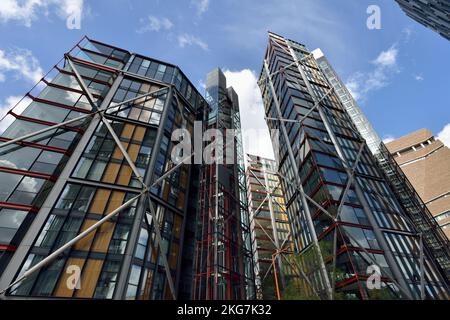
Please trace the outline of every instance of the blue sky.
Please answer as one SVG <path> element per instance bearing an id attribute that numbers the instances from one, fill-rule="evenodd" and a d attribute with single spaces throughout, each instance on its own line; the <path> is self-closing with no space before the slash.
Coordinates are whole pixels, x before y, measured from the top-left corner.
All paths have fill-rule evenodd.
<path id="1" fill-rule="evenodd" d="M 262 107 L 255 80 L 260 70 L 269 30 L 303 43 L 311 50 L 320 47 L 341 77 L 349 86 L 369 119 L 382 138 L 399 137 L 424 126 L 450 144 L 450 42 L 407 17 L 394 1 L 386 0 L 190 0 L 0 0 L 0 107 L 5 110 L 32 87 L 41 74 L 46 72 L 85 34 L 92 38 L 179 65 L 201 92 L 206 72 L 218 66 L 225 70 L 229 82 L 240 95 L 243 127 L 263 128 Z M 370 30 L 366 27 L 367 7 L 373 3 L 381 8 L 381 30 Z M 66 28 L 66 17 L 77 8 L 83 9 L 80 30 Z M 259 149 L 262 155 L 270 155 L 270 147 Z M 246 147 L 249 152 L 257 152 L 247 140 Z M 266 136 L 262 135 L 260 141 L 267 147 Z"/>

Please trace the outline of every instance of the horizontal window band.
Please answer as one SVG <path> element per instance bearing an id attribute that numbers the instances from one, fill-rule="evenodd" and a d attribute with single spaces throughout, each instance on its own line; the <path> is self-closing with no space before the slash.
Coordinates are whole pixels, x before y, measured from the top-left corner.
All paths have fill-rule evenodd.
<path id="1" fill-rule="evenodd" d="M 122 60 L 118 58 L 114 57 L 111 55 L 109 55 L 109 56 L 103 53 L 95 51 L 85 48 L 84 48 L 79 45 L 77 45 L 79 49 L 85 52 L 86 52 L 98 55 L 107 59 L 116 60 L 114 61 L 120 62 L 126 65 L 127 61 Z"/>
<path id="2" fill-rule="evenodd" d="M 0 208 L 14 209 L 22 211 L 26 211 L 34 214 L 38 212 L 38 208 L 28 205 L 19 204 L 3 202 L 0 202 Z"/>
<path id="3" fill-rule="evenodd" d="M 111 84 L 108 82 L 98 79 L 94 78 L 84 75 L 80 74 L 83 79 L 87 80 L 101 84 L 111 87 Z M 57 66 L 54 68 L 57 69 L 59 72 L 67 75 L 76 76 L 74 72 L 72 72 L 62 69 Z"/>
<path id="4" fill-rule="evenodd" d="M 52 176 L 48 174 L 41 173 L 24 170 L 9 168 L 4 167 L 0 167 L 0 172 L 4 172 L 22 175 L 39 178 L 45 179 L 47 180 L 56 181 L 56 178 L 52 179 Z"/>
<path id="5" fill-rule="evenodd" d="M 67 91 L 69 91 L 85 95 L 85 92 L 82 90 L 72 88 L 64 86 L 57 84 L 52 83 L 44 79 L 42 80 L 47 86 Z M 91 92 L 91 95 L 95 97 L 100 99 L 103 98 L 101 95 L 95 94 Z"/>
<path id="6" fill-rule="evenodd" d="M 71 155 L 71 152 L 67 149 L 60 148 L 41 144 L 23 141 L 19 141 L 14 144 L 21 145 L 27 147 L 31 147 L 44 150 L 56 152 L 61 153 L 63 153 L 67 155 Z M 0 141 L 5 142 L 9 142 L 7 141 L 14 140 L 8 138 L 0 137 Z"/>
<path id="7" fill-rule="evenodd" d="M 92 63 L 88 61 L 71 56 L 70 57 L 71 59 L 77 63 L 87 65 L 93 68 L 101 69 L 101 70 L 109 72 L 115 74 L 119 73 L 120 68 L 116 70 L 97 63 Z"/>
<path id="8" fill-rule="evenodd" d="M 0 251 L 15 252 L 17 249 L 17 247 L 13 245 L 8 245 L 0 244 Z"/>
<path id="9" fill-rule="evenodd" d="M 58 125 L 58 123 L 41 120 L 29 117 L 18 115 L 11 111 L 8 113 L 12 115 L 16 118 L 20 120 L 31 122 L 43 125 L 49 126 L 53 126 Z M 75 127 L 67 126 L 61 126 L 59 129 L 69 130 L 72 131 L 80 133 L 81 133 L 85 132 L 81 129 Z M 55 128 L 56 129 L 58 129 L 59 128 Z"/>
<path id="10" fill-rule="evenodd" d="M 27 93 L 27 96 L 35 102 L 51 105 L 53 106 L 62 108 L 79 112 L 88 114 L 92 112 L 91 110 L 84 109 L 72 106 L 71 106 L 57 102 L 52 101 L 36 97 L 35 97 L 29 93 Z"/>

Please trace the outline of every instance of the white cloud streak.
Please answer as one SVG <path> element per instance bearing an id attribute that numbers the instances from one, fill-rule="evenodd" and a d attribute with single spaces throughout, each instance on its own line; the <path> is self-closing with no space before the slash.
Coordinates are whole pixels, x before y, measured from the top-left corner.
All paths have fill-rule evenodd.
<path id="1" fill-rule="evenodd" d="M 366 72 L 356 72 L 347 80 L 346 85 L 355 100 L 360 101 L 366 100 L 369 93 L 380 89 L 388 85 L 392 74 L 398 72 L 397 60 L 399 51 L 395 44 L 387 50 L 380 53 L 375 60 L 371 62 L 374 66 L 373 70 Z"/>
<path id="2" fill-rule="evenodd" d="M 268 129 L 264 117 L 264 108 L 261 96 L 260 90 L 257 84 L 257 75 L 253 70 L 245 69 L 234 71 L 225 69 L 224 72 L 227 82 L 227 86 L 232 86 L 238 95 L 239 99 L 242 133 L 243 131 L 243 141 L 245 153 L 253 154 L 268 158 L 274 158 L 272 145 Z"/>
<path id="3" fill-rule="evenodd" d="M 167 31 L 173 28 L 173 24 L 169 19 L 164 17 L 160 18 L 153 16 L 149 15 L 146 19 L 141 19 L 141 23 L 143 25 L 135 32 L 139 33 L 152 32 L 152 31 L 157 32 L 162 30 L 166 30 Z"/>
<path id="4" fill-rule="evenodd" d="M 185 34 L 180 34 L 178 37 L 178 42 L 179 46 L 183 48 L 187 46 L 191 46 L 193 45 L 198 46 L 202 49 L 206 51 L 210 50 L 209 49 L 207 43 L 202 40 L 196 36 L 189 34 L 183 33 Z"/>
<path id="5" fill-rule="evenodd" d="M 13 73 L 16 78 L 22 78 L 29 81 L 33 83 L 37 83 L 43 76 L 43 71 L 38 60 L 34 57 L 31 51 L 24 49 L 15 49 L 8 52 L 0 49 L 0 77 L 4 82 L 6 78 L 5 73 Z"/>
<path id="6" fill-rule="evenodd" d="M 437 138 L 441 141 L 448 147 L 450 148 L 450 123 L 446 124 L 443 129 L 438 133 Z"/>
<path id="7" fill-rule="evenodd" d="M 207 11 L 209 7 L 209 0 L 193 0 L 191 1 L 191 5 L 192 5 L 196 8 L 198 16 L 199 15 L 201 15 Z"/>
<path id="8" fill-rule="evenodd" d="M 55 9 L 56 14 L 64 20 L 75 12 L 82 12 L 83 10 L 84 0 L 22 0 L 24 1 L 17 0 L 0 0 L 0 22 L 5 23 L 11 21 L 15 21 L 27 27 L 31 27 L 33 22 L 37 20 L 40 14 L 47 16 L 51 9 Z"/>
<path id="9" fill-rule="evenodd" d="M 395 140 L 397 139 L 393 136 L 391 135 L 387 135 L 383 138 L 383 142 L 386 144 Z"/>

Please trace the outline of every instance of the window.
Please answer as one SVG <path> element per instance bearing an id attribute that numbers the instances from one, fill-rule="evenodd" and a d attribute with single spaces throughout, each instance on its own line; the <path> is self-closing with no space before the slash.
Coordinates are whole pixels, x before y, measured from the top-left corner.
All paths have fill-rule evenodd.
<path id="1" fill-rule="evenodd" d="M 51 248 L 55 242 L 57 236 L 64 222 L 64 217 L 56 215 L 51 215 L 45 225 L 43 230 L 40 234 L 36 242 L 35 246 L 45 248 Z"/>
<path id="2" fill-rule="evenodd" d="M 44 179 L 40 179 L 32 177 L 24 177 L 21 182 L 16 189 L 9 199 L 9 203 L 10 202 L 21 204 L 31 205 L 36 195 L 40 190 L 45 181 Z"/>
<path id="3" fill-rule="evenodd" d="M 10 168 L 24 170 L 29 170 L 31 166 L 40 153 L 42 151 L 35 148 L 18 146 L 16 145 L 10 145 L 3 149 L 0 153 L 0 166 Z"/>
<path id="4" fill-rule="evenodd" d="M 23 211 L 7 209 L 0 209 L 0 243 L 5 244 L 9 244 L 13 240 L 14 236 L 24 220 L 28 212 Z"/>
<path id="5" fill-rule="evenodd" d="M 106 261 L 103 267 L 95 292 L 94 297 L 102 299 L 112 299 L 117 279 L 118 272 L 120 268 L 120 262 L 114 261 Z"/>
<path id="6" fill-rule="evenodd" d="M 129 282 L 126 295 L 126 299 L 134 299 L 136 298 L 137 288 L 139 281 L 141 270 L 141 269 L 138 265 L 133 265 L 132 268 L 130 275 Z"/>
<path id="7" fill-rule="evenodd" d="M 148 233 L 146 229 L 142 228 L 140 234 L 137 247 L 136 250 L 135 257 L 136 257 L 143 260 L 145 255 L 146 248 L 148 239 Z"/>
<path id="8" fill-rule="evenodd" d="M 59 199 L 55 207 L 55 208 L 60 209 L 70 210 L 71 209 L 74 202 L 78 193 L 81 188 L 81 186 L 73 184 L 68 184 L 70 185 L 67 185 Z"/>
<path id="9" fill-rule="evenodd" d="M 28 117 L 47 121 L 57 123 L 63 122 L 66 118 L 70 111 L 69 109 L 65 109 L 60 107 L 53 106 L 41 103 L 36 102 L 32 102 L 24 111 L 22 115 Z"/>

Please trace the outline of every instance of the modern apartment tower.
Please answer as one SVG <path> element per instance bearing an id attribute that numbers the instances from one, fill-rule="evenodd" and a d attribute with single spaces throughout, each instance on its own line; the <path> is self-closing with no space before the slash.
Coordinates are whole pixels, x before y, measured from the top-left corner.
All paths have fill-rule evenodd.
<path id="1" fill-rule="evenodd" d="M 279 171 L 286 200 L 286 205 L 296 252 L 300 256 L 303 284 L 302 290 L 320 298 L 369 299 L 382 298 L 405 299 L 447 299 L 450 293 L 446 276 L 433 254 L 410 219 L 380 167 L 343 105 L 314 58 L 304 45 L 269 32 L 269 40 L 259 81 L 264 103 L 267 123 L 271 130 L 273 143 L 278 146 Z M 379 286 L 374 286 L 367 281 L 374 271 L 381 272 Z"/>
<path id="2" fill-rule="evenodd" d="M 406 14 L 406 15 L 428 28 L 435 31 L 448 40 L 450 40 L 450 3 L 446 0 L 395 0 Z"/>
<path id="3" fill-rule="evenodd" d="M 377 160 L 387 180 L 407 214 L 409 218 L 414 224 L 418 232 L 422 233 L 424 242 L 426 242 L 440 267 L 445 271 L 448 279 L 450 278 L 450 243 L 446 235 L 440 230 L 440 226 L 434 219 L 436 212 L 432 213 L 430 207 L 423 202 L 423 195 L 419 189 L 414 188 L 419 184 L 412 184 L 399 166 L 394 157 L 388 150 L 377 134 L 364 114 L 329 62 L 320 49 L 317 49 L 312 52 L 321 70 L 341 102 L 344 108 L 358 130 L 361 136 L 366 142 L 370 150 Z M 441 186 L 435 189 L 441 191 L 446 188 Z M 443 174 L 441 181 L 445 179 Z"/>
<path id="4" fill-rule="evenodd" d="M 232 87 L 227 87 L 225 77 L 220 69 L 216 69 L 207 75 L 206 90 L 206 98 L 209 104 L 209 109 L 205 111 L 203 119 L 204 124 L 205 140 L 209 140 L 205 145 L 205 152 L 209 152 L 218 160 L 210 164 L 206 163 L 202 168 L 200 174 L 199 200 L 196 237 L 197 241 L 194 271 L 194 299 L 209 300 L 255 299 L 255 290 L 249 214 L 248 210 L 243 151 L 242 144 L 238 96 Z"/>
<path id="5" fill-rule="evenodd" d="M 411 183 L 417 191 L 431 213 L 443 230 L 448 239 L 450 236 L 450 149 L 437 139 L 433 135 L 428 129 L 421 129 L 386 144 L 387 148 L 392 155 Z"/>
<path id="6" fill-rule="evenodd" d="M 276 276 L 280 287 L 285 287 L 287 281 L 289 281 L 293 273 L 290 266 L 290 262 L 286 260 L 284 254 L 289 254 L 293 252 L 293 246 L 283 192 L 282 193 L 281 182 L 277 174 L 278 168 L 275 161 L 254 155 L 247 154 L 247 159 L 248 165 L 246 173 L 247 179 L 248 200 L 250 215 L 250 222 L 252 234 L 252 241 L 253 255 L 255 263 L 255 280 L 258 298 L 267 299 L 272 299 L 276 298 L 275 294 L 276 282 L 274 277 Z M 273 268 L 274 260 L 276 264 L 275 274 Z"/>
<path id="7" fill-rule="evenodd" d="M 83 37 L 3 120 L 0 141 L 0 290 L 4 299 L 16 298 L 156 299 L 193 298 L 192 291 L 185 283 L 194 278 L 193 271 L 193 254 L 199 185 L 198 172 L 203 168 L 172 159 L 172 151 L 177 143 L 170 138 L 174 129 L 187 129 L 193 137 L 194 121 L 202 118 L 211 107 L 177 66 Z M 253 265 L 242 259 L 238 263 L 233 260 L 232 277 L 243 280 L 244 269 L 253 270 Z M 238 282 L 239 297 L 246 298 L 244 282 Z M 232 240 L 241 241 L 237 234 L 244 234 L 243 225 L 239 227 Z M 237 96 L 229 89 L 230 98 L 237 106 Z M 242 214 L 235 205 L 230 216 Z M 235 248 L 232 259 L 242 252 Z M 236 187 L 234 197 L 240 198 Z M 233 121 L 240 118 L 234 113 Z"/>

